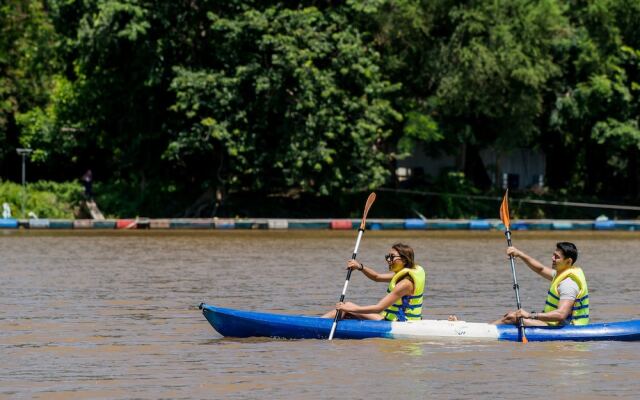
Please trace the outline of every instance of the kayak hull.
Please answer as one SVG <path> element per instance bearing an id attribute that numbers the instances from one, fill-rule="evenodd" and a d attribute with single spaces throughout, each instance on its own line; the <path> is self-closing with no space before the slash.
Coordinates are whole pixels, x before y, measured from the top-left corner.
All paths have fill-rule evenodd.
<path id="1" fill-rule="evenodd" d="M 401 322 L 353 320 L 341 320 L 337 325 L 334 337 L 344 339 L 386 338 L 393 339 L 439 339 L 455 338 L 459 339 L 517 341 L 521 340 L 516 325 L 495 325 L 462 321 L 428 320 Z M 328 338 L 333 320 L 316 316 L 288 315 L 222 308 L 202 303 L 200 307 L 205 317 L 215 330 L 223 336 L 230 337 L 267 337 L 293 339 L 324 339 Z M 527 341 L 640 341 L 640 320 L 627 321 L 595 324 L 583 326 L 539 327 L 526 328 Z"/>

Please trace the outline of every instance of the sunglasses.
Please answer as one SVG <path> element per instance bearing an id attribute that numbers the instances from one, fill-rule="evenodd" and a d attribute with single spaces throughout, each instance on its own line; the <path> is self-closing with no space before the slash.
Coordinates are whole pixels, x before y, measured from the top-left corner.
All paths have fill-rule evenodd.
<path id="1" fill-rule="evenodd" d="M 393 261 L 397 258 L 401 258 L 403 257 L 399 255 L 387 254 L 385 255 L 385 259 L 387 262 L 391 262 Z"/>

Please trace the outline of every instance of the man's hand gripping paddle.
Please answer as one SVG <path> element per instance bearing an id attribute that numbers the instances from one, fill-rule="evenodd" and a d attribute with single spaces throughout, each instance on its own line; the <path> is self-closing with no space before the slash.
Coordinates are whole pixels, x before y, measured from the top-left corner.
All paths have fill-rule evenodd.
<path id="1" fill-rule="evenodd" d="M 510 221 L 508 203 L 508 188 L 504 196 L 500 209 L 500 217 L 505 227 L 505 234 L 508 246 L 511 247 L 512 245 L 510 227 Z M 513 287 L 515 291 L 517 307 L 518 311 L 521 309 L 521 305 L 519 291 L 519 286 L 517 282 L 514 259 L 514 255 L 510 255 L 509 257 L 513 280 Z M 518 320 L 518 332 L 522 343 L 528 343 L 525 333 L 523 319 L 521 316 Z"/>

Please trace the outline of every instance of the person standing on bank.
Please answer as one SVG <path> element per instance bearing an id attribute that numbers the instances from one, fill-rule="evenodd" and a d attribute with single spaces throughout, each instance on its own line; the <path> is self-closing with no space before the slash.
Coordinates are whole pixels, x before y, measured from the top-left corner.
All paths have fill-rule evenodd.
<path id="1" fill-rule="evenodd" d="M 507 255 L 522 259 L 530 269 L 551 282 L 543 312 L 529 312 L 522 310 L 517 310 L 508 313 L 492 324 L 516 324 L 521 316 L 525 326 L 586 325 L 589 321 L 589 298 L 587 282 L 584 274 L 581 268 L 575 265 L 578 257 L 577 247 L 571 242 L 558 242 L 551 258 L 552 268 L 545 266 L 540 262 L 514 247 L 507 247 Z"/>
<path id="2" fill-rule="evenodd" d="M 341 317 L 347 319 L 356 319 L 402 321 L 422 319 L 422 311 L 423 297 L 426 281 L 426 274 L 423 268 L 414 262 L 414 251 L 410 246 L 400 243 L 395 243 L 385 257 L 390 273 L 380 273 L 356 260 L 349 260 L 346 268 L 360 271 L 371 280 L 378 282 L 389 282 L 387 293 L 376 305 L 360 306 L 352 302 L 336 303 L 336 309 L 323 315 L 324 318 L 335 318 L 336 310 L 341 311 Z"/>
<path id="3" fill-rule="evenodd" d="M 82 175 L 81 181 L 84 187 L 84 195 L 86 200 L 93 200 L 92 181 L 92 173 L 91 169 L 88 169 L 83 176 Z"/>

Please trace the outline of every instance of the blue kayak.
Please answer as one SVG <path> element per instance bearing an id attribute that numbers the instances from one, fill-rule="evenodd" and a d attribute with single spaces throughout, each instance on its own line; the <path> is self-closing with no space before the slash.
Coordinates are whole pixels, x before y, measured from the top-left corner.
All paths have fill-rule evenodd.
<path id="1" fill-rule="evenodd" d="M 340 320 L 334 337 L 344 339 L 387 338 L 392 339 L 412 338 L 435 339 L 455 338 L 481 340 L 521 341 L 517 327 L 512 325 L 494 325 L 486 323 L 476 323 L 463 321 L 429 320 L 402 322 L 353 320 Z M 328 338 L 333 320 L 314 316 L 290 315 L 247 311 L 216 307 L 202 303 L 200 307 L 205 317 L 216 331 L 225 337 L 267 337 L 293 339 L 324 339 Z M 529 341 L 640 341 L 640 320 L 600 323 L 582 326 L 540 327 L 526 328 L 526 336 Z"/>

